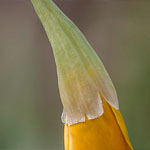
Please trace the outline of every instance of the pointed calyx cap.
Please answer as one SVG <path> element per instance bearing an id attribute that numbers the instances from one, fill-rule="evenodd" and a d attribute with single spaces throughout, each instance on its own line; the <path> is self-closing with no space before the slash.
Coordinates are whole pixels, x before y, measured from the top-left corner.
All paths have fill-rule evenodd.
<path id="1" fill-rule="evenodd" d="M 57 70 L 59 89 L 62 102 L 64 108 L 63 119 L 66 123 L 70 124 L 74 124 L 76 123 L 85 121 L 85 116 L 89 119 L 93 119 L 98 117 L 103 114 L 103 108 L 100 95 L 104 97 L 106 101 L 116 109 L 119 109 L 117 96 L 115 89 L 109 76 L 104 67 L 104 66 L 95 52 L 83 35 L 79 30 L 72 22 L 69 18 L 65 16 L 61 10 L 54 4 L 52 0 L 31 0 L 36 12 L 38 15 L 43 25 L 52 46 L 55 58 Z"/>

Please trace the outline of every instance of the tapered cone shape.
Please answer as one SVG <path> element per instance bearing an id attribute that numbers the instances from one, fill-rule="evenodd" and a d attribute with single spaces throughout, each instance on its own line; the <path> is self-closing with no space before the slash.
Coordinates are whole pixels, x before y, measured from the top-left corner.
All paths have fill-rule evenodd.
<path id="1" fill-rule="evenodd" d="M 116 92 L 112 82 L 108 74 L 99 58 L 93 49 L 83 35 L 75 25 L 71 22 L 69 18 L 65 16 L 61 10 L 54 4 L 52 0 L 31 0 L 36 11 L 44 27 L 50 42 L 52 46 L 55 58 L 57 70 L 59 90 L 64 110 L 62 117 L 65 124 L 65 149 L 68 150 L 130 150 L 132 149 L 124 122 L 119 111 L 119 106 Z"/>

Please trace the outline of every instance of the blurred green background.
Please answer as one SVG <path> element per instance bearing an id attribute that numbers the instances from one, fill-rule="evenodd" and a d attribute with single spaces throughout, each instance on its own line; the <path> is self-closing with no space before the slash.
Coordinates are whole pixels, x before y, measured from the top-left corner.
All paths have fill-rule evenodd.
<path id="1" fill-rule="evenodd" d="M 62 110 L 57 84 L 56 69 L 52 51 L 46 35 L 40 22 L 35 13 L 29 0 L 0 0 L 0 150 L 6 149 L 11 150 L 63 150 L 63 125 L 60 118 Z M 150 150 L 150 144 L 150 70 L 150 1 L 138 0 L 88 0 L 55 0 L 59 6 L 76 24 L 81 30 L 95 49 L 97 53 L 101 58 L 107 69 L 115 85 L 118 95 L 120 104 L 120 108 L 127 126 L 132 144 L 136 150 Z"/>

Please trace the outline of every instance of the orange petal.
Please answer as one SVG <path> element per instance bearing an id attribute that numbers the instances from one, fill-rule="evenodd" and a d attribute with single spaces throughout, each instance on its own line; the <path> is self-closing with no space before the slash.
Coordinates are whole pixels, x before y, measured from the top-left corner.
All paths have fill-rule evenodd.
<path id="1" fill-rule="evenodd" d="M 104 109 L 104 114 L 100 117 L 96 119 L 90 120 L 86 119 L 86 121 L 84 122 L 69 126 L 67 123 L 65 126 L 65 150 L 131 150 L 133 149 L 130 143 L 128 136 L 127 130 L 119 110 L 116 110 L 112 107 L 102 98 L 103 105 Z"/>

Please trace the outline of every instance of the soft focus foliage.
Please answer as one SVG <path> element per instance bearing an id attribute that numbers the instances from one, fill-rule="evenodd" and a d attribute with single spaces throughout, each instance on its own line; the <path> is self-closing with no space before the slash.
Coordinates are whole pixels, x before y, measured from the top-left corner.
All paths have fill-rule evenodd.
<path id="1" fill-rule="evenodd" d="M 55 149 L 60 150 L 63 148 L 63 125 L 60 119 L 62 108 L 59 98 L 56 75 L 55 65 L 53 55 L 47 38 L 42 26 L 35 13 L 29 0 L 2 0 L 0 3 L 0 86 L 0 149 L 27 149 L 38 150 L 42 149 L 47 150 L 51 150 Z M 150 140 L 150 119 L 149 117 L 150 111 L 149 107 L 150 103 L 149 99 L 150 95 L 150 82 L 149 78 L 150 74 L 150 45 L 149 41 L 150 35 L 150 2 L 145 0 L 141 1 L 109 1 L 103 0 L 99 1 L 95 0 L 74 0 L 70 1 L 64 0 L 61 1 L 57 0 L 56 2 L 63 10 L 77 25 L 88 39 L 99 55 L 104 63 L 116 87 L 120 104 L 120 108 L 126 123 L 131 141 L 136 150 L 146 149 L 150 149 L 149 138 Z"/>

